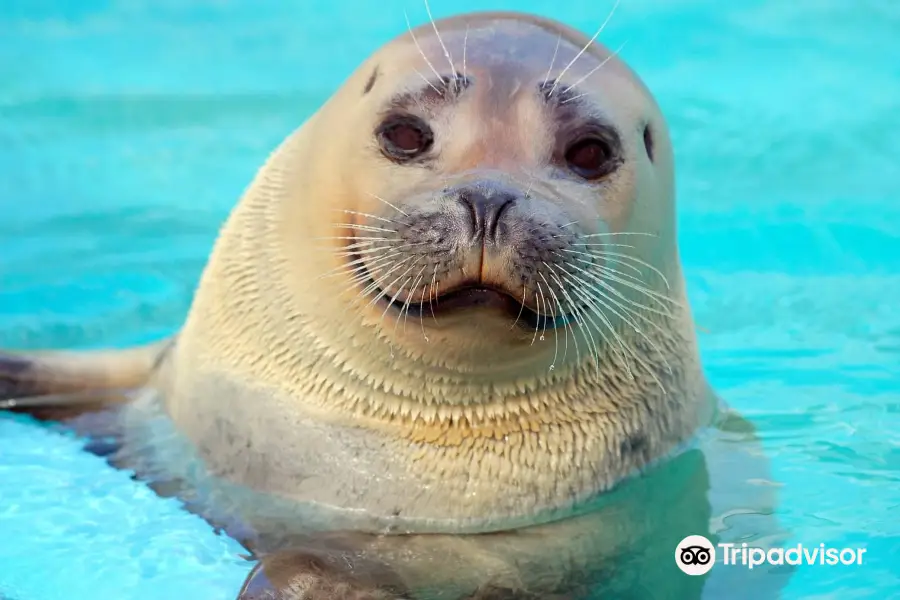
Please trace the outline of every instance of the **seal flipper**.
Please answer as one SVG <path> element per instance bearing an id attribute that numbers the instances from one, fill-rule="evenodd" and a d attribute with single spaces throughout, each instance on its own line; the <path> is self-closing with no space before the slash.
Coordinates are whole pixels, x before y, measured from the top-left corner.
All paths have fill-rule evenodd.
<path id="1" fill-rule="evenodd" d="M 161 364 L 174 337 L 150 345 L 120 350 L 102 351 L 56 351 L 18 352 L 0 351 L 0 412 L 7 411 L 26 415 L 39 421 L 50 422 L 52 428 L 72 433 L 85 439 L 85 450 L 106 459 L 113 467 L 122 468 L 115 463 L 115 455 L 121 446 L 124 433 L 119 415 L 123 406 L 132 399 L 132 393 L 151 380 L 154 374 Z"/>
<path id="2" fill-rule="evenodd" d="M 348 548 L 340 547 L 344 545 L 332 535 L 318 540 L 310 540 L 305 546 L 273 553 L 262 557 L 248 576 L 238 595 L 237 600 L 266 600 L 274 598 L 281 600 L 408 600 L 412 598 L 399 578 L 387 567 Z"/>
<path id="3" fill-rule="evenodd" d="M 83 438 L 84 450 L 102 458 L 114 469 L 129 471 L 133 479 L 147 486 L 162 498 L 178 498 L 185 510 L 202 518 L 217 532 L 224 532 L 247 547 L 254 538 L 246 526 L 231 519 L 229 515 L 219 515 L 200 499 L 194 497 L 195 488 L 180 479 L 162 476 L 145 454 L 151 450 L 129 436 L 127 420 L 123 415 L 138 391 L 148 386 L 165 385 L 161 380 L 166 358 L 176 338 L 172 337 L 147 346 L 111 351 L 67 352 L 14 352 L 0 351 L 0 414 L 5 411 L 21 414 L 46 423 L 51 429 Z"/>
<path id="4" fill-rule="evenodd" d="M 129 392 L 147 383 L 161 363 L 174 338 L 170 338 L 150 345 L 115 351 L 66 352 L 62 351 L 22 353 L 0 351 L 0 409 L 29 415 L 41 421 L 67 421 L 83 414 L 97 412 L 106 407 L 127 402 L 130 397 Z"/>
<path id="5" fill-rule="evenodd" d="M 485 582 L 473 590 L 466 587 L 447 589 L 429 584 L 414 588 L 392 567 L 390 557 L 399 558 L 394 552 L 382 552 L 385 536 L 344 531 L 309 535 L 305 540 L 288 547 L 262 556 L 247 577 L 236 600 L 410 600 L 414 599 L 471 600 L 573 600 L 593 597 L 586 588 L 559 593 L 550 593 L 545 590 L 533 591 L 514 586 Z M 433 568 L 445 568 L 448 557 L 438 542 L 427 555 L 418 558 L 425 566 L 418 576 Z M 405 548 L 407 536 L 392 536 L 394 549 L 408 560 L 413 548 Z"/>

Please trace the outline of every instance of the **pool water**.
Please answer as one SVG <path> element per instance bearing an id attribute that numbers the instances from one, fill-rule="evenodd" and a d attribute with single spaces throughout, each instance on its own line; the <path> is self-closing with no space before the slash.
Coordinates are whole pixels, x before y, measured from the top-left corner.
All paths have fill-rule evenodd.
<path id="1" fill-rule="evenodd" d="M 900 110 L 900 5 L 894 0 L 624 0 L 600 40 L 614 48 L 628 40 L 622 54 L 654 91 L 669 121 L 676 149 L 680 244 L 706 369 L 717 391 L 758 426 L 780 492 L 779 516 L 800 544 L 867 547 L 862 567 L 800 567 L 784 592 L 784 598 L 900 598 Z M 367 54 L 405 28 L 404 9 L 415 24 L 427 18 L 421 0 L 2 0 L 0 12 L 0 348 L 121 346 L 156 338 L 178 329 L 217 228 L 270 150 L 329 94 Z M 11 600 L 233 598 L 250 567 L 237 543 L 216 535 L 204 522 L 80 449 L 78 441 L 16 417 L 0 416 L 0 597 Z M 431 0 L 436 17 L 471 9 L 523 9 L 557 18 L 592 34 L 614 3 L 610 0 Z"/>

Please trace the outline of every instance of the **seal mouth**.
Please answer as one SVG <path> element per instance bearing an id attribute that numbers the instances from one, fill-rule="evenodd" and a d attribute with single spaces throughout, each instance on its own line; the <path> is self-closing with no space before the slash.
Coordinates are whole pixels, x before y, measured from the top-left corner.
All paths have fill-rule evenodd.
<path id="1" fill-rule="evenodd" d="M 553 329 L 567 325 L 570 319 L 569 315 L 552 315 L 540 314 L 522 303 L 503 289 L 479 283 L 467 283 L 422 302 L 415 303 L 392 299 L 390 294 L 381 295 L 381 303 L 388 305 L 399 314 L 402 312 L 414 316 L 432 316 L 436 317 L 474 308 L 491 308 L 501 311 L 523 328 L 532 329 Z M 381 294 L 380 287 L 375 293 Z"/>
<path id="2" fill-rule="evenodd" d="M 504 289 L 481 282 L 467 282 L 420 302 L 408 302 L 407 300 L 393 299 L 393 295 L 376 285 L 366 269 L 367 278 L 361 284 L 363 289 L 371 289 L 378 299 L 377 303 L 392 310 L 398 315 L 404 314 L 415 317 L 432 316 L 436 318 L 465 310 L 480 308 L 496 309 L 509 317 L 518 326 L 532 330 L 561 328 L 575 320 L 573 316 L 564 313 L 556 315 L 541 314 L 527 306 Z M 355 253 L 350 260 L 359 260 Z"/>

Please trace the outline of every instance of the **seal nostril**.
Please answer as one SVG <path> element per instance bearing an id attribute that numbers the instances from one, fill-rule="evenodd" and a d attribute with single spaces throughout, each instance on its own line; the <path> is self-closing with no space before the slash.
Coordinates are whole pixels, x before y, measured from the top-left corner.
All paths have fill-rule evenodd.
<path id="1" fill-rule="evenodd" d="M 475 188 L 466 188 L 459 193 L 459 201 L 468 208 L 473 229 L 473 233 L 475 237 L 483 236 L 485 240 L 495 240 L 499 223 L 505 210 L 515 202 L 517 196 L 513 192 L 502 190 L 483 190 Z"/>

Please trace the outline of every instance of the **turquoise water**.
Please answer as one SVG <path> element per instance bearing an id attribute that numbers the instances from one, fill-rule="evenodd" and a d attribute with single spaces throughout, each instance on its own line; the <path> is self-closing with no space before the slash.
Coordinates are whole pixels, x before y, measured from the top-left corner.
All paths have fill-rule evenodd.
<path id="1" fill-rule="evenodd" d="M 863 567 L 799 568 L 784 598 L 900 598 L 900 184 L 900 5 L 894 0 L 624 0 L 601 39 L 613 48 L 628 40 L 622 54 L 654 91 L 672 127 L 678 166 L 679 236 L 706 367 L 714 387 L 758 426 L 780 487 L 779 516 L 793 532 L 795 544 L 867 547 Z M 427 17 L 418 0 L 295 0 L 2 0 L 0 9 L 0 347 L 79 347 L 132 344 L 171 332 L 179 326 L 218 226 L 269 151 L 313 110 L 369 52 L 405 28 L 404 9 L 417 24 Z M 16 600 L 232 598 L 251 565 L 237 557 L 241 549 L 189 514 L 79 448 L 78 442 L 22 420 L 0 415 L 0 596 Z M 592 34 L 612 5 L 612 1 L 432 0 L 435 16 L 471 9 L 524 9 L 554 17 Z"/>

